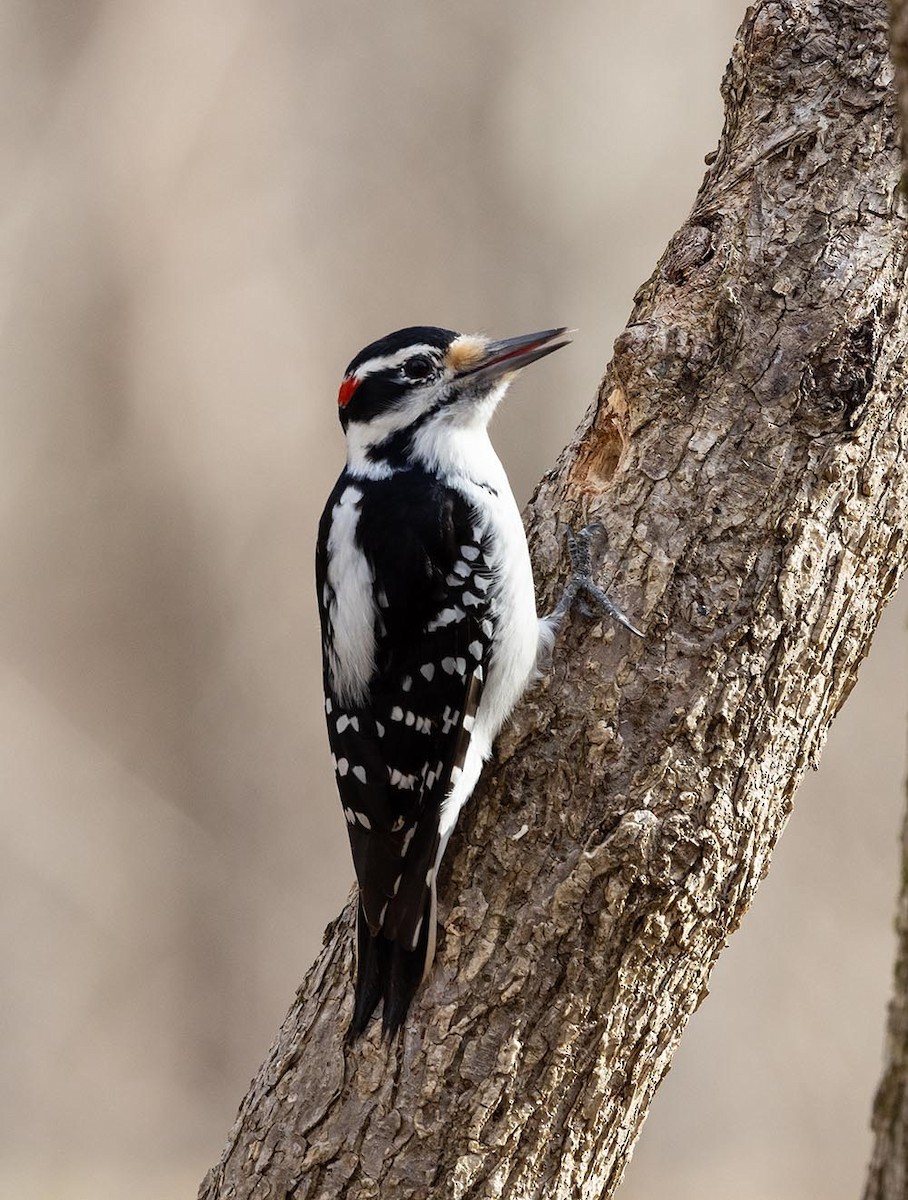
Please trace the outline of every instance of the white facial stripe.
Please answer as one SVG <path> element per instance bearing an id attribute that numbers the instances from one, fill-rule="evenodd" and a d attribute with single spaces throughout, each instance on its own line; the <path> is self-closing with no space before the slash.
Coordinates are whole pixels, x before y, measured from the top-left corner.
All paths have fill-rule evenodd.
<path id="1" fill-rule="evenodd" d="M 401 399 L 398 406 L 366 422 L 351 422 L 346 431 L 347 451 L 347 465 L 352 474 L 365 477 L 380 478 L 389 474 L 390 470 L 385 464 L 372 462 L 369 457 L 370 450 L 395 434 L 410 427 L 431 403 L 433 393 L 439 391 L 443 385 L 436 380 L 423 388 L 413 391 Z"/>
<path id="2" fill-rule="evenodd" d="M 439 347 L 417 344 L 405 348 L 391 355 L 379 356 L 368 360 L 359 366 L 353 374 L 360 381 L 377 372 L 399 366 L 412 357 L 420 354 L 430 356 L 435 362 Z"/>

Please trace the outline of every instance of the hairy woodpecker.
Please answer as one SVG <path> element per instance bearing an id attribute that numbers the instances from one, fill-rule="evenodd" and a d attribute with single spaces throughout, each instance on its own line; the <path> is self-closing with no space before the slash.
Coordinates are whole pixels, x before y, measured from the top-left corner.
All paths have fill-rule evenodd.
<path id="1" fill-rule="evenodd" d="M 499 341 L 433 327 L 410 327 L 370 344 L 350 362 L 338 391 L 339 414 L 347 441 L 347 461 L 319 521 L 316 561 L 328 734 L 359 887 L 355 999 L 349 1036 L 363 1032 L 380 1000 L 384 1033 L 395 1034 L 434 958 L 436 929 L 436 881 L 438 868 L 458 815 L 472 792 L 498 732 L 549 650 L 578 583 L 549 617 L 538 619 L 528 550 L 520 515 L 506 476 L 487 434 L 488 424 L 515 371 L 568 344 L 563 327 Z M 600 593 L 595 597 L 626 624 L 626 618 Z M 596 594 L 588 575 L 578 585 Z"/>

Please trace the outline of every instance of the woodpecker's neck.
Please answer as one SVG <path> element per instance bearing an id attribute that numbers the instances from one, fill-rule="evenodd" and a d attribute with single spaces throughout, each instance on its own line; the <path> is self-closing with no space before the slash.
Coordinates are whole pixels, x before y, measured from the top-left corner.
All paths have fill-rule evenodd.
<path id="1" fill-rule="evenodd" d="M 504 470 L 491 443 L 486 423 L 454 425 L 441 429 L 433 424 L 418 432 L 413 443 L 413 460 L 431 474 L 439 476 L 453 484 L 464 480 L 496 492 L 508 486 Z"/>
<path id="2" fill-rule="evenodd" d="M 355 477 L 367 479 L 382 479 L 417 465 L 429 473 L 454 480 L 461 477 L 498 486 L 504 477 L 502 468 L 489 439 L 488 424 L 507 387 L 505 379 L 483 396 L 463 396 L 453 403 L 443 404 L 428 409 L 416 419 L 398 428 L 391 416 L 360 424 L 352 423 L 347 430 L 347 472 Z"/>

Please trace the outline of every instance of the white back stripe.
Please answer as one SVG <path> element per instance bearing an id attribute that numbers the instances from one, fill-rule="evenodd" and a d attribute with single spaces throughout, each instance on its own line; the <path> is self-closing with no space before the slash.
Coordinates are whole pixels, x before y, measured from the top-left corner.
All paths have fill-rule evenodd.
<path id="1" fill-rule="evenodd" d="M 334 595 L 328 614 L 333 634 L 329 648 L 329 667 L 335 692 L 341 703 L 353 705 L 364 700 L 375 662 L 375 609 L 373 595 L 373 574 L 368 561 L 356 541 L 356 530 L 360 514 L 359 508 L 362 492 L 354 486 L 348 486 L 333 509 L 327 549 L 328 555 L 327 578 Z"/>

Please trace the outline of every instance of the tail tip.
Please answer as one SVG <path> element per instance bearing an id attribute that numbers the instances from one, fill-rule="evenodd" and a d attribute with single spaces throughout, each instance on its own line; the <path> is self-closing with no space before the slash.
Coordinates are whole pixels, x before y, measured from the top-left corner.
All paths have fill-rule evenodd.
<path id="1" fill-rule="evenodd" d="M 402 1029 L 414 998 L 431 965 L 430 952 L 434 957 L 435 935 L 435 915 L 430 896 L 420 926 L 416 946 L 412 949 L 399 942 L 390 939 L 380 932 L 371 933 L 361 903 L 358 911 L 356 969 L 353 1012 L 346 1036 L 347 1043 L 352 1044 L 365 1032 L 378 1006 L 382 1001 L 382 1039 L 388 1041 L 394 1040 Z"/>

